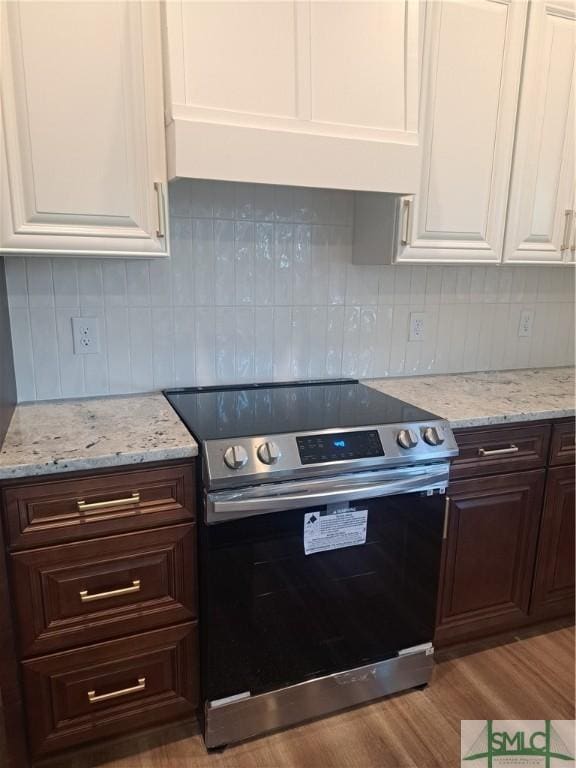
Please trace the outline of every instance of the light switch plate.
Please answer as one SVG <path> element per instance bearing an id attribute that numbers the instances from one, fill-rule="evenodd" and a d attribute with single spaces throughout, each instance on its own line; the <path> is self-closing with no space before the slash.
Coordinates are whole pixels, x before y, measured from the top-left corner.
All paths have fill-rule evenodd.
<path id="1" fill-rule="evenodd" d="M 99 328 L 99 321 L 97 317 L 72 317 L 72 326 L 74 350 L 74 354 L 96 354 L 100 352 Z"/>

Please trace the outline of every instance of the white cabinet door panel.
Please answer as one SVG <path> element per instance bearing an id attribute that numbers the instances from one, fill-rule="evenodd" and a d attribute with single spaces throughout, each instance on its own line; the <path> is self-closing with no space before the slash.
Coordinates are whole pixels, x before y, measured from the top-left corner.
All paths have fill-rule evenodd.
<path id="1" fill-rule="evenodd" d="M 396 261 L 419 262 L 497 262 L 501 260 L 509 179 L 512 157 L 514 130 L 526 15 L 526 3 L 501 0 L 464 0 L 457 2 L 447 0 L 427 3 L 421 106 L 421 129 L 423 158 L 419 192 L 415 197 L 407 248 L 400 248 Z"/>
<path id="2" fill-rule="evenodd" d="M 561 263 L 570 259 L 570 227 L 574 205 L 575 163 L 574 147 L 576 114 L 575 110 L 576 10 L 574 3 L 552 2 L 532 2 L 530 8 L 524 69 L 521 89 L 515 152 L 511 186 L 504 259 L 508 262 L 529 263 Z"/>
<path id="3" fill-rule="evenodd" d="M 166 180 L 162 107 L 162 88 L 159 9 L 156 3 L 124 2 L 49 2 L 3 2 L 1 11 L 2 53 L 1 95 L 4 151 L 7 157 L 2 172 L 2 192 L 0 246 L 6 252 L 60 253 L 118 255 L 140 254 L 159 255 L 166 253 L 166 236 L 158 236 L 164 211 L 154 186 Z"/>

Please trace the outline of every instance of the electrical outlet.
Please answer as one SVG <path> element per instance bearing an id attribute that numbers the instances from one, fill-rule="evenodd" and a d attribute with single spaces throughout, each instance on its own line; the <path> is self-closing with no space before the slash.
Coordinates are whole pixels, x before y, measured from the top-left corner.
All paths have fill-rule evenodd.
<path id="1" fill-rule="evenodd" d="M 425 313 L 421 312 L 412 312 L 410 315 L 409 341 L 423 341 L 425 337 Z"/>
<path id="2" fill-rule="evenodd" d="M 74 349 L 74 354 L 95 354 L 100 352 L 99 333 L 99 322 L 97 317 L 72 317 L 72 326 Z"/>
<path id="3" fill-rule="evenodd" d="M 531 337 L 532 333 L 532 328 L 534 316 L 533 310 L 524 310 L 521 312 L 518 333 L 518 337 Z"/>

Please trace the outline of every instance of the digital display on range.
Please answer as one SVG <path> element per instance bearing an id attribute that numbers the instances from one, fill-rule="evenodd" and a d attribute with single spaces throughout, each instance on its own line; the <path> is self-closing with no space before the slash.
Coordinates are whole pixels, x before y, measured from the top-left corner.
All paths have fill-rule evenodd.
<path id="1" fill-rule="evenodd" d="M 352 432 L 314 435 L 296 438 L 301 464 L 309 464 L 345 460 L 377 457 L 384 456 L 384 452 L 377 429 Z"/>

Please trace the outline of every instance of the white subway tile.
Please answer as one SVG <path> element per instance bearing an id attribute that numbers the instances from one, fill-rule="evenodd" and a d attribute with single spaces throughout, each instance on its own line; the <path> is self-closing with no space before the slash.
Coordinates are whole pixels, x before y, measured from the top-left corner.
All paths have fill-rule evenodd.
<path id="1" fill-rule="evenodd" d="M 166 259 L 155 259 L 150 261 L 149 271 L 150 279 L 151 305 L 158 307 L 167 307 L 172 306 L 172 279 L 170 262 Z"/>
<path id="2" fill-rule="evenodd" d="M 310 342 L 310 357 L 309 374 L 311 378 L 325 378 L 327 374 L 326 366 L 327 336 L 328 308 L 325 306 L 316 306 L 311 308 L 310 313 L 310 325 L 308 331 Z"/>
<path id="3" fill-rule="evenodd" d="M 294 204 L 293 187 L 287 187 L 279 186 L 274 188 L 274 197 L 275 219 L 279 222 L 294 222 Z"/>
<path id="4" fill-rule="evenodd" d="M 274 256 L 275 264 L 275 286 L 274 293 L 276 305 L 292 305 L 293 301 L 293 225 L 280 223 L 275 225 L 275 252 Z"/>
<path id="5" fill-rule="evenodd" d="M 105 327 L 108 364 L 109 390 L 110 394 L 121 394 L 130 392 L 132 388 L 131 383 L 131 373 L 130 360 L 131 356 L 129 322 L 128 317 L 128 308 L 119 306 L 110 306 L 105 309 Z"/>
<path id="6" fill-rule="evenodd" d="M 254 321 L 256 338 L 256 344 L 254 364 L 254 377 L 256 381 L 264 382 L 273 380 L 274 374 L 274 307 L 257 307 L 255 309 L 255 317 Z"/>
<path id="7" fill-rule="evenodd" d="M 482 266 L 473 266 L 469 269 L 471 270 L 470 289 L 470 303 L 481 303 L 484 299 L 484 290 L 486 274 L 486 268 Z"/>
<path id="8" fill-rule="evenodd" d="M 103 262 L 102 268 L 103 274 L 103 288 L 104 298 L 106 306 L 118 306 L 122 307 L 127 305 L 127 287 L 126 260 L 121 260 L 111 259 Z M 56 272 L 55 274 L 55 283 L 56 281 Z"/>
<path id="9" fill-rule="evenodd" d="M 274 311 L 274 369 L 273 374 L 275 380 L 289 380 L 291 375 L 291 350 L 292 328 L 292 307 L 275 306 Z"/>
<path id="10" fill-rule="evenodd" d="M 469 308 L 469 304 L 457 304 L 453 306 L 453 322 L 451 338 L 448 359 L 448 372 L 457 372 L 465 369 L 464 362 Z"/>
<path id="11" fill-rule="evenodd" d="M 496 266 L 487 266 L 486 270 L 484 286 L 484 303 L 491 304 L 498 302 L 498 294 L 500 277 L 499 272 L 500 268 Z"/>
<path id="12" fill-rule="evenodd" d="M 103 288 L 102 261 L 95 259 L 84 259 L 78 261 L 78 281 L 80 305 L 84 307 L 100 307 L 104 304 Z"/>
<path id="13" fill-rule="evenodd" d="M 492 309 L 494 316 L 494 320 L 491 344 L 490 359 L 490 369 L 495 370 L 505 369 L 509 367 L 506 357 L 507 344 L 506 335 L 506 330 L 508 326 L 508 316 L 510 309 L 509 304 L 500 303 L 492 305 Z"/>
<path id="14" fill-rule="evenodd" d="M 410 304 L 415 305 L 423 305 L 425 301 L 427 278 L 427 267 L 423 265 L 417 265 L 412 267 L 411 283 L 410 288 Z"/>
<path id="15" fill-rule="evenodd" d="M 497 300 L 501 303 L 509 303 L 511 299 L 512 280 L 513 280 L 514 267 L 500 267 L 499 272 L 498 295 Z"/>
<path id="16" fill-rule="evenodd" d="M 471 283 L 471 268 L 468 266 L 458 266 L 456 269 L 456 278 L 455 299 L 456 303 L 470 303 Z"/>
<path id="17" fill-rule="evenodd" d="M 404 372 L 406 357 L 409 327 L 410 304 L 402 304 L 394 307 L 390 353 L 389 366 L 389 371 L 390 375 L 400 375 Z"/>
<path id="18" fill-rule="evenodd" d="M 34 401 L 36 398 L 34 361 L 32 346 L 32 338 L 29 311 L 27 307 L 10 306 L 10 318 L 13 353 L 18 402 Z"/>
<path id="19" fill-rule="evenodd" d="M 254 185 L 245 183 L 243 184 L 236 184 L 236 220 L 254 220 Z"/>
<path id="20" fill-rule="evenodd" d="M 132 391 L 152 391 L 154 383 L 153 356 L 152 351 L 152 324 L 151 309 L 147 307 L 130 307 L 128 311 L 128 318 L 130 338 L 130 351 L 131 381 Z"/>
<path id="21" fill-rule="evenodd" d="M 295 222 L 304 223 L 312 223 L 314 219 L 313 196 L 312 190 L 308 188 L 298 187 L 293 189 L 294 220 Z"/>
<path id="22" fill-rule="evenodd" d="M 215 269 L 214 246 L 214 234 L 213 221 L 209 219 L 194 218 L 192 222 L 192 245 L 195 301 L 196 306 L 213 306 L 215 299 Z"/>
<path id="23" fill-rule="evenodd" d="M 28 308 L 29 294 L 27 282 L 26 267 L 26 260 L 20 256 L 16 257 L 4 257 L 8 301 L 9 307 Z"/>
<path id="24" fill-rule="evenodd" d="M 235 327 L 236 327 L 236 358 L 235 381 L 253 381 L 255 373 L 254 359 L 255 355 L 255 316 L 253 307 L 238 307 L 236 311 Z"/>
<path id="25" fill-rule="evenodd" d="M 169 206 L 171 217 L 191 217 L 192 213 L 192 197 L 191 193 L 192 183 L 189 179 L 179 179 L 170 183 L 168 192 Z"/>
<path id="26" fill-rule="evenodd" d="M 311 243 L 312 231 L 309 225 L 299 224 L 294 227 L 294 248 L 293 252 L 294 284 L 293 293 L 295 305 L 311 305 L 316 297 L 312 295 L 311 289 L 313 284 L 312 273 L 312 247 Z"/>
<path id="27" fill-rule="evenodd" d="M 326 350 L 326 375 L 329 377 L 336 377 L 342 375 L 343 351 L 345 310 L 343 306 L 328 306 L 327 311 Z"/>
<path id="28" fill-rule="evenodd" d="M 30 308 L 42 308 L 54 306 L 54 288 L 53 284 L 51 259 L 39 257 L 26 259 L 28 298 Z"/>
<path id="29" fill-rule="evenodd" d="M 172 293 L 175 306 L 188 306 L 194 304 L 193 256 L 192 249 L 192 220 L 174 218 L 171 222 L 171 250 L 170 267 L 172 278 Z M 219 247 L 218 230 L 220 222 L 215 222 L 215 247 Z M 229 222 L 229 228 L 233 230 L 233 224 Z M 130 264 L 128 261 L 127 270 Z"/>
<path id="30" fill-rule="evenodd" d="M 255 288 L 254 264 L 255 224 L 250 221 L 238 221 L 235 226 L 235 305 L 254 305 L 254 286 Z"/>
<path id="31" fill-rule="evenodd" d="M 256 221 L 263 222 L 275 222 L 275 208 L 274 191 L 275 189 L 273 185 L 255 184 L 253 188 L 254 212 L 254 217 Z"/>
<path id="32" fill-rule="evenodd" d="M 153 354 L 153 365 L 154 389 L 160 389 L 171 386 L 174 379 L 174 319 L 172 307 L 153 307 L 152 312 Z"/>
<path id="33" fill-rule="evenodd" d="M 215 354 L 216 380 L 221 383 L 232 383 L 235 381 L 236 365 L 236 311 L 234 307 L 217 307 L 215 311 L 216 334 L 215 335 Z"/>
<path id="34" fill-rule="evenodd" d="M 457 295 L 458 268 L 444 268 L 442 274 L 441 297 L 441 303 L 444 304 L 452 305 L 456 303 Z"/>
<path id="35" fill-rule="evenodd" d="M 291 368 L 290 377 L 296 379 L 305 379 L 310 377 L 311 357 L 311 340 L 310 336 L 311 318 L 311 311 L 310 307 L 295 306 L 292 311 L 291 356 Z"/>
<path id="36" fill-rule="evenodd" d="M 256 222 L 255 230 L 254 269 L 255 273 L 254 292 L 254 303 L 259 306 L 270 305 L 274 304 L 275 265 L 274 252 L 274 226 L 270 223 Z"/>
<path id="37" fill-rule="evenodd" d="M 395 271 L 395 277 L 393 303 L 397 305 L 405 305 L 410 303 L 412 275 L 413 266 L 405 265 L 399 265 Z"/>
<path id="38" fill-rule="evenodd" d="M 215 368 L 216 356 L 215 351 L 215 311 L 214 307 L 198 307 L 196 313 L 196 337 L 195 341 L 196 359 L 196 380 L 197 384 L 202 385 L 212 384 L 215 380 L 216 371 Z"/>
<path id="39" fill-rule="evenodd" d="M 143 259 L 126 260 L 127 290 L 127 297 L 128 305 L 134 307 L 143 306 L 147 307 L 150 306 L 150 285 L 149 262 Z"/>
<path id="40" fill-rule="evenodd" d="M 196 310 L 192 307 L 174 307 L 174 386 L 193 386 L 196 382 L 195 358 L 196 340 L 196 333 L 195 329 L 196 321 Z"/>
<path id="41" fill-rule="evenodd" d="M 394 308 L 392 304 L 385 305 L 381 304 L 378 308 L 376 322 L 376 329 L 375 352 L 373 370 L 373 376 L 378 377 L 389 375 L 389 368 Z"/>
<path id="42" fill-rule="evenodd" d="M 36 397 L 41 400 L 61 397 L 61 391 L 58 352 L 56 322 L 54 307 L 30 307 L 30 321 L 36 390 Z"/>
<path id="43" fill-rule="evenodd" d="M 397 267 L 395 266 L 382 266 L 379 273 L 378 302 L 381 305 L 392 305 L 394 302 L 395 278 Z"/>
<path id="44" fill-rule="evenodd" d="M 215 182 L 207 180 L 191 180 L 190 185 L 191 204 L 190 215 L 194 218 L 211 218 L 214 214 L 214 186 Z"/>
<path id="45" fill-rule="evenodd" d="M 443 268 L 439 266 L 428 266 L 427 270 L 425 303 L 428 305 L 438 305 L 441 301 L 441 294 L 443 279 Z"/>
<path id="46" fill-rule="evenodd" d="M 344 342 L 342 362 L 342 374 L 345 376 L 353 376 L 355 377 L 359 375 L 359 356 L 361 340 L 361 307 L 357 306 L 346 306 L 344 316 Z"/>
<path id="47" fill-rule="evenodd" d="M 215 305 L 220 306 L 233 306 L 235 302 L 236 292 L 235 240 L 234 230 L 235 226 L 233 221 L 225 220 L 214 220 L 214 247 L 215 269 Z"/>
<path id="48" fill-rule="evenodd" d="M 357 375 L 362 378 L 373 376 L 375 360 L 377 323 L 377 307 L 372 305 L 362 307 L 360 321 L 360 340 L 357 369 Z"/>
<path id="49" fill-rule="evenodd" d="M 215 218 L 232 220 L 236 218 L 236 197 L 238 184 L 233 182 L 215 181 L 212 188 L 214 196 L 213 205 L 213 214 Z"/>

